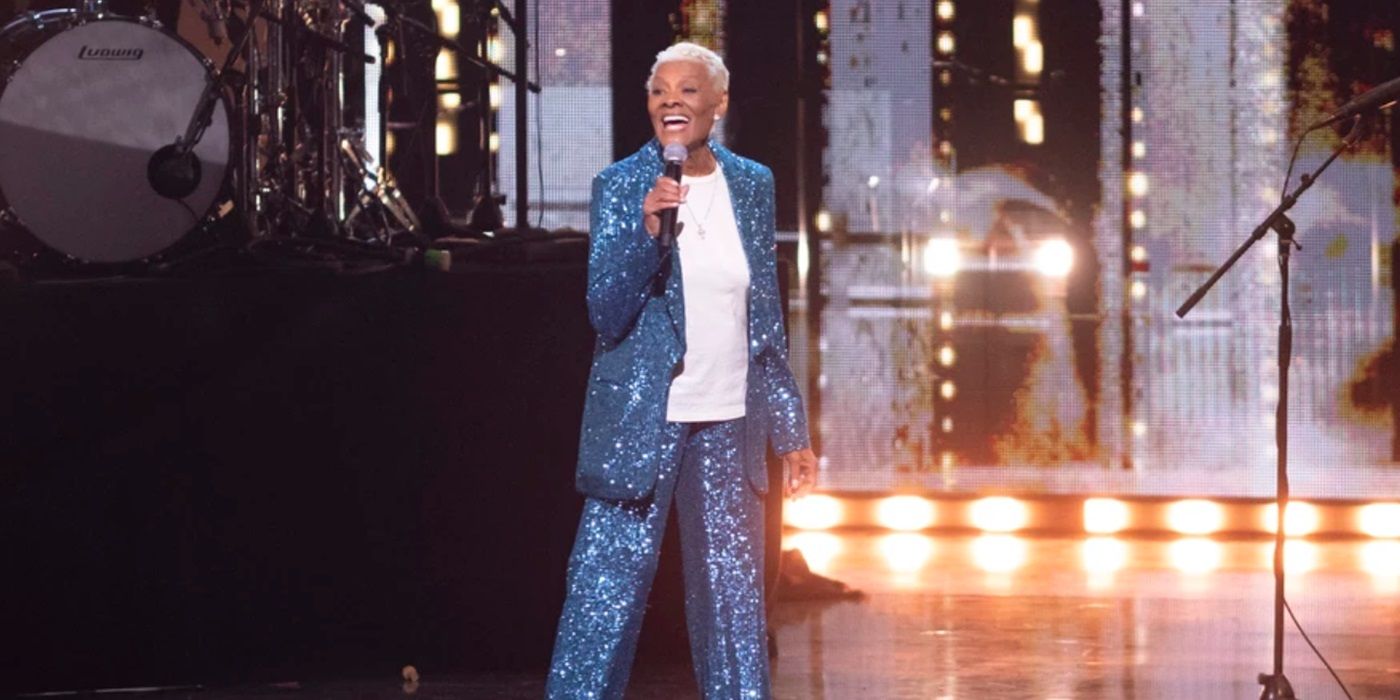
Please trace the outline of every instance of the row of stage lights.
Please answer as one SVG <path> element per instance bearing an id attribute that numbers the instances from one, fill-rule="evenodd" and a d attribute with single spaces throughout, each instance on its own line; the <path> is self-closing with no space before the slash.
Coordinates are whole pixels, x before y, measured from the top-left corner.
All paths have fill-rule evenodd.
<path id="1" fill-rule="evenodd" d="M 972 529 L 988 533 L 1013 533 L 1027 530 L 1083 532 L 1092 535 L 1110 535 L 1128 532 L 1169 532 L 1182 535 L 1205 536 L 1221 533 L 1274 533 L 1277 520 L 1275 504 L 1228 504 L 1202 499 L 1133 502 L 1112 498 L 1088 498 L 1076 509 L 1070 501 L 1029 501 L 1001 495 L 972 500 L 935 501 L 921 496 L 902 495 L 879 498 L 842 498 L 818 493 L 787 504 L 784 514 L 786 525 L 799 530 L 818 531 L 844 527 L 877 527 L 900 532 L 914 532 L 935 528 Z M 1383 539 L 1400 539 L 1400 503 L 1375 503 L 1364 505 L 1320 505 L 1293 500 L 1285 512 L 1285 535 L 1292 537 L 1326 534 L 1362 535 Z"/>
<path id="2" fill-rule="evenodd" d="M 1206 575 L 1224 568 L 1263 570 L 1272 568 L 1273 542 L 1222 543 L 1205 537 L 1184 537 L 1167 543 L 1127 541 L 1114 536 L 1091 536 L 1074 545 L 1091 589 L 1113 585 L 1113 576 L 1133 564 L 1135 568 L 1158 569 L 1155 558 L 1162 557 L 1162 564 L 1187 575 Z M 912 577 L 926 570 L 938 556 L 944 563 L 962 556 L 972 568 L 990 575 L 1011 575 L 1031 563 L 1033 543 L 1026 538 L 1008 534 L 985 534 L 965 540 L 939 540 L 922 533 L 898 532 L 883 535 L 874 540 L 874 552 L 899 584 L 903 577 Z M 1354 567 L 1375 577 L 1379 586 L 1387 593 L 1400 592 L 1400 541 L 1386 539 L 1366 542 L 1356 549 Z M 785 539 L 785 545 L 799 550 L 810 569 L 820 574 L 832 574 L 836 559 L 848 553 L 848 541 L 838 535 L 821 531 L 802 531 Z M 1320 544 L 1304 540 L 1290 540 L 1285 544 L 1286 572 L 1294 576 L 1322 568 L 1324 557 Z M 1054 565 L 1066 565 L 1062 551 L 1054 548 Z M 1327 555 L 1329 567 L 1341 564 L 1334 555 Z M 853 548 L 851 554 L 865 554 Z"/>

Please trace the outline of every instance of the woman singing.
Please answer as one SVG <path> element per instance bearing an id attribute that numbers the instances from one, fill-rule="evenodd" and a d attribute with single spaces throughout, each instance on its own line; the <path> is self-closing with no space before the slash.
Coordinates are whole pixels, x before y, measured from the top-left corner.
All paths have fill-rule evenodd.
<path id="1" fill-rule="evenodd" d="M 702 46 L 682 42 L 659 53 L 647 84 L 649 113 L 656 137 L 636 153 L 602 171 L 593 181 L 587 305 L 597 339 L 584 412 L 576 485 L 587 498 L 570 563 L 567 590 L 548 683 L 549 698 L 622 698 L 628 679 L 669 508 L 674 500 L 681 529 L 688 629 L 696 678 L 705 699 L 770 697 L 763 594 L 763 494 L 767 487 L 765 450 L 770 440 L 787 468 L 789 493 L 810 489 L 818 475 L 802 401 L 788 363 L 776 274 L 773 177 L 769 168 L 739 156 L 709 139 L 713 125 L 727 110 L 729 73 L 719 56 Z M 663 176 L 663 145 L 682 144 L 687 152 L 680 184 Z M 659 240 L 662 211 L 678 207 L 678 233 L 672 247 Z"/>

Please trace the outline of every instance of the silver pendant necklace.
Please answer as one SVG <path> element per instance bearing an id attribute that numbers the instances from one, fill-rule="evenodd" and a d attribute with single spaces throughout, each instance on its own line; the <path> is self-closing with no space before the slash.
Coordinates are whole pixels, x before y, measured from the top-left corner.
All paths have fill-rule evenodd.
<path id="1" fill-rule="evenodd" d="M 711 193 L 705 211 L 704 217 L 697 216 L 694 210 L 686 200 L 685 205 L 687 210 L 696 224 L 698 236 L 704 241 L 707 232 L 704 223 L 708 219 L 715 201 L 719 183 L 716 178 L 715 182 L 710 183 Z"/>

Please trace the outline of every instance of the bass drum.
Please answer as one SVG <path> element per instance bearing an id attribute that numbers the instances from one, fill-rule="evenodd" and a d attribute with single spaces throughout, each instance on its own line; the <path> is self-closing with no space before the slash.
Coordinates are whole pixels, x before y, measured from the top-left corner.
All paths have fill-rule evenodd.
<path id="1" fill-rule="evenodd" d="M 55 10 L 22 16 L 0 30 L 0 61 L 10 67 L 0 84 L 0 204 L 7 214 L 43 245 L 79 262 L 120 263 L 144 260 L 164 251 L 201 226 L 223 187 L 231 156 L 228 106 L 224 99 L 217 100 L 210 124 L 193 151 L 200 162 L 201 180 L 192 193 L 180 200 L 159 196 L 148 181 L 147 168 L 154 152 L 182 137 L 211 75 L 210 63 L 183 40 L 147 21 L 121 17 L 83 17 L 73 10 Z"/>

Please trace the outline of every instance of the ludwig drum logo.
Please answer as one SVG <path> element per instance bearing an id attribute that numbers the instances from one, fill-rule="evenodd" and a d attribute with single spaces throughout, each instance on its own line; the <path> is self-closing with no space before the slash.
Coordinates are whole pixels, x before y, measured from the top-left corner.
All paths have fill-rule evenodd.
<path id="1" fill-rule="evenodd" d="M 131 61 L 139 61 L 143 56 L 145 50 L 137 48 L 116 48 L 92 47 L 85 45 L 80 48 L 78 55 L 79 60 Z"/>

